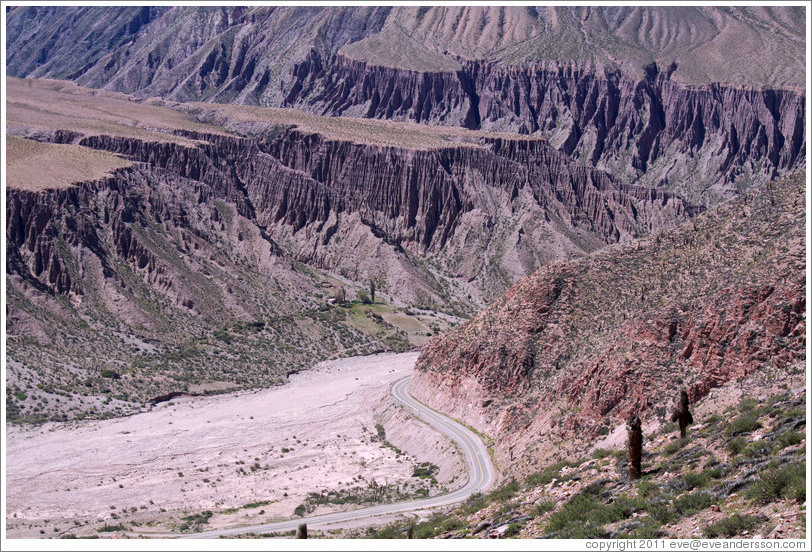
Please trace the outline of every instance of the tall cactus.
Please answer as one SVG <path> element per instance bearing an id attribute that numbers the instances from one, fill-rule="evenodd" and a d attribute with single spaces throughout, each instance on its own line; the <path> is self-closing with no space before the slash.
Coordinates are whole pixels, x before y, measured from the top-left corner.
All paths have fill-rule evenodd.
<path id="1" fill-rule="evenodd" d="M 307 524 L 303 522 L 298 525 L 296 532 L 296 539 L 306 539 L 308 538 L 307 531 Z"/>
<path id="2" fill-rule="evenodd" d="M 693 423 L 693 417 L 688 407 L 689 403 L 689 397 L 684 387 L 680 392 L 680 397 L 676 408 L 671 417 L 671 422 L 676 422 L 678 421 L 680 429 L 680 437 L 685 438 L 687 434 L 687 426 Z"/>
<path id="3" fill-rule="evenodd" d="M 629 475 L 630 479 L 635 480 L 640 478 L 642 474 L 642 446 L 643 438 L 640 418 L 636 415 L 632 415 L 627 422 L 628 442 L 629 470 Z"/>

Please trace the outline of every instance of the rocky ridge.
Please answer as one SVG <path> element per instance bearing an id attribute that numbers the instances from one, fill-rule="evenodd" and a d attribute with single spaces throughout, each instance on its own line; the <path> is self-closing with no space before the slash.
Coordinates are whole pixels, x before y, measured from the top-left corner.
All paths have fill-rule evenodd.
<path id="1" fill-rule="evenodd" d="M 804 95 L 786 90 L 755 90 L 719 85 L 690 88 L 675 83 L 670 78 L 677 66 L 661 68 L 654 64 L 646 67 L 646 77 L 636 82 L 623 75 L 618 69 L 599 75 L 584 65 L 541 64 L 509 67 L 479 61 L 465 62 L 457 72 L 418 72 L 371 65 L 337 55 L 326 61 L 313 51 L 308 59 L 293 68 L 294 83 L 283 104 L 324 114 L 368 117 L 540 134 L 559 150 L 585 164 L 602 168 L 628 181 L 675 190 L 687 198 L 712 203 L 802 166 L 805 160 Z M 674 163 L 675 157 L 688 158 L 687 162 Z"/>
<path id="2" fill-rule="evenodd" d="M 507 473 L 527 471 L 529 457 L 534 462 L 576 450 L 634 412 L 648 421 L 665 416 L 667 390 L 685 386 L 693 402 L 726 382 L 760 371 L 780 376 L 803 362 L 805 345 L 804 176 L 803 172 L 713 209 L 680 226 L 633 244 L 608 248 L 580 260 L 550 264 L 511 289 L 504 298 L 450 334 L 424 346 L 410 390 L 425 403 L 457 417 L 495 438 L 495 456 Z"/>
<path id="3" fill-rule="evenodd" d="M 150 115 L 149 132 L 105 122 L 108 133 L 94 131 L 93 124 L 74 130 L 40 128 L 36 102 L 22 112 L 12 111 L 17 142 L 33 140 L 110 154 L 131 164 L 108 176 L 59 189 L 8 189 L 6 193 L 10 357 L 14 375 L 11 411 L 24 412 L 23 405 L 50 410 L 44 402 L 33 404 L 26 389 L 42 386 L 46 394 L 76 396 L 76 382 L 87 382 L 78 395 L 127 387 L 113 396 L 118 401 L 141 401 L 175 392 L 274 382 L 317 358 L 408 347 L 407 332 L 382 317 L 422 330 L 422 339 L 455 320 L 431 312 L 468 313 L 550 259 L 580 255 L 609 243 L 624 242 L 694 215 L 699 210 L 671 194 L 625 184 L 600 171 L 578 165 L 539 139 L 479 137 L 458 145 L 421 150 L 378 146 L 334 139 L 280 125 L 245 124 L 243 137 L 211 124 L 178 124 L 163 131 L 150 125 L 160 114 Z M 325 302 L 337 285 L 350 286 L 350 298 L 362 298 L 353 288 L 366 289 L 372 281 L 391 307 L 329 308 Z M 71 103 L 108 112 L 120 103 L 133 110 L 133 100 L 84 95 L 78 90 L 48 92 L 58 98 L 70 93 Z M 390 311 L 399 307 L 426 307 L 430 319 L 415 324 Z M 70 406 L 77 412 L 100 406 Z M 32 372 L 31 358 L 43 369 Z"/>
<path id="4" fill-rule="evenodd" d="M 18 8 L 7 15 L 11 44 L 11 75 L 69 78 L 82 85 L 177 100 L 294 107 L 323 115 L 354 116 L 540 134 L 562 152 L 628 182 L 675 191 L 693 203 L 709 205 L 802 167 L 805 161 L 804 94 L 803 84 L 785 76 L 803 73 L 803 33 L 793 9 L 748 8 L 726 11 L 698 8 L 565 9 L 451 8 L 251 8 L 100 9 Z M 751 43 L 762 45 L 747 54 L 753 64 L 731 63 L 732 50 L 749 50 Z M 404 50 L 416 61 L 402 63 Z M 660 37 L 657 29 L 674 29 Z"/>

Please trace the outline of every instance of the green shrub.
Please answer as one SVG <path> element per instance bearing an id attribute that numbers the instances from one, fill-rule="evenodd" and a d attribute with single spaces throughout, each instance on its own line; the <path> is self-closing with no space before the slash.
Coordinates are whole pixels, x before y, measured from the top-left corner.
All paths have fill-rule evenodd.
<path id="1" fill-rule="evenodd" d="M 705 509 L 712 505 L 714 501 L 712 495 L 706 492 L 694 492 L 696 493 L 686 494 L 675 500 L 673 504 L 675 511 L 679 512 L 683 517 L 687 517 Z"/>
<path id="2" fill-rule="evenodd" d="M 749 433 L 762 427 L 762 424 L 758 420 L 758 415 L 754 412 L 745 412 L 731 421 L 726 430 L 726 435 L 731 436 L 743 433 Z"/>
<path id="3" fill-rule="evenodd" d="M 603 525 L 628 518 L 636 511 L 643 509 L 644 505 L 640 500 L 625 496 L 619 497 L 607 505 L 599 501 L 594 494 L 600 491 L 601 487 L 597 486 L 590 486 L 581 493 L 575 496 L 558 511 L 551 516 L 547 526 L 547 533 L 556 533 L 559 538 L 605 538 L 608 533 L 603 529 Z"/>
<path id="4" fill-rule="evenodd" d="M 468 498 L 462 505 L 461 510 L 461 515 L 470 515 L 479 511 L 487 506 L 491 502 L 480 493 L 475 493 Z"/>
<path id="5" fill-rule="evenodd" d="M 779 449 L 783 449 L 793 445 L 799 444 L 803 441 L 805 437 L 804 433 L 797 431 L 785 431 L 778 436 L 776 440 Z"/>
<path id="6" fill-rule="evenodd" d="M 735 514 L 727 518 L 722 519 L 705 527 L 703 530 L 704 535 L 708 538 L 726 537 L 727 538 L 733 537 L 741 534 L 745 531 L 749 531 L 753 529 L 761 523 L 762 519 L 755 516 Z"/>
<path id="7" fill-rule="evenodd" d="M 711 415 L 704 421 L 707 426 L 715 425 L 725 419 L 720 415 L 716 413 L 715 413 Z"/>
<path id="8" fill-rule="evenodd" d="M 438 466 L 437 466 L 432 463 L 428 462 L 424 462 L 413 467 L 413 472 L 412 477 L 417 477 L 422 479 L 429 478 L 439 470 Z"/>
<path id="9" fill-rule="evenodd" d="M 620 535 L 620 538 L 641 539 L 651 539 L 662 538 L 663 532 L 661 528 L 661 524 L 651 517 L 647 516 L 640 519 L 641 525 L 636 528 L 631 532 L 624 535 Z"/>
<path id="10" fill-rule="evenodd" d="M 523 525 L 516 523 L 511 523 L 508 527 L 503 536 L 507 538 L 513 537 L 519 533 L 523 527 Z"/>
<path id="11" fill-rule="evenodd" d="M 541 516 L 548 512 L 555 510 L 556 506 L 556 501 L 549 499 L 544 499 L 535 504 L 533 510 L 534 516 Z"/>
<path id="12" fill-rule="evenodd" d="M 505 485 L 489 494 L 489 498 L 492 500 L 508 500 L 514 496 L 518 492 L 520 488 L 518 482 L 514 479 Z"/>
<path id="13" fill-rule="evenodd" d="M 110 532 L 125 531 L 126 529 L 127 528 L 122 525 L 109 525 L 105 524 L 105 525 L 97 530 L 99 532 Z"/>
<path id="14" fill-rule="evenodd" d="M 722 476 L 723 473 L 721 469 L 717 468 L 712 468 L 701 471 L 695 471 L 685 474 L 682 478 L 690 490 L 691 489 L 705 487 L 712 479 L 716 479 Z"/>
<path id="15" fill-rule="evenodd" d="M 729 453 L 734 456 L 738 455 L 745 447 L 747 445 L 747 441 L 744 437 L 740 436 L 733 439 L 727 443 L 726 447 Z"/>
<path id="16" fill-rule="evenodd" d="M 747 491 L 746 496 L 759 503 L 765 504 L 783 498 L 803 502 L 806 498 L 806 476 L 804 463 L 793 463 L 780 466 L 775 466 L 767 468 L 759 475 L 760 479 Z"/>
<path id="17" fill-rule="evenodd" d="M 646 499 L 651 497 L 658 493 L 660 488 L 659 485 L 651 481 L 644 480 L 640 480 L 637 486 L 638 493 L 638 497 Z"/>
<path id="18" fill-rule="evenodd" d="M 607 449 L 602 449 L 598 448 L 600 449 L 595 449 L 592 454 L 593 459 L 598 459 L 598 460 L 606 458 L 612 455 L 612 451 Z"/>
<path id="19" fill-rule="evenodd" d="M 461 519 L 456 517 L 452 517 L 440 523 L 439 528 L 440 533 L 445 532 L 457 530 L 464 528 L 467 525 Z"/>
<path id="20" fill-rule="evenodd" d="M 680 438 L 670 443 L 664 448 L 664 452 L 669 455 L 672 455 L 684 447 L 689 441 L 687 437 L 685 438 Z"/>
<path id="21" fill-rule="evenodd" d="M 761 438 L 748 444 L 742 452 L 745 457 L 750 458 L 754 458 L 769 455 L 772 450 L 772 446 Z"/>
<path id="22" fill-rule="evenodd" d="M 749 397 L 743 397 L 737 407 L 740 413 L 747 413 L 752 412 L 758 408 L 759 404 L 756 399 Z"/>
<path id="23" fill-rule="evenodd" d="M 548 466 L 543 470 L 530 475 L 525 479 L 524 483 L 526 488 L 540 486 L 549 484 L 554 479 L 558 479 L 559 481 L 568 480 L 569 478 L 560 474 L 561 470 L 565 467 L 573 467 L 574 463 L 563 461 Z"/>
<path id="24" fill-rule="evenodd" d="M 304 516 L 307 512 L 307 509 L 305 504 L 301 504 L 295 508 L 294 512 L 294 516 L 298 516 L 300 517 Z"/>

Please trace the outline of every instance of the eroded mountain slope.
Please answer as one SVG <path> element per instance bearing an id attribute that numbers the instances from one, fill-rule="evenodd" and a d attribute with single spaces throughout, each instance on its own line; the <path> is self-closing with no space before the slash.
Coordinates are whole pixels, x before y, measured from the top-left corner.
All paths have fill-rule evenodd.
<path id="1" fill-rule="evenodd" d="M 607 248 L 580 260 L 550 264 L 511 289 L 506 296 L 457 330 L 424 346 L 410 390 L 427 404 L 454 415 L 496 438 L 496 458 L 508 471 L 526 469 L 519 459 L 534 465 L 549 457 L 579 450 L 596 437 L 635 412 L 648 421 L 662 420 L 679 386 L 686 387 L 692 401 L 703 397 L 713 388 L 755 372 L 774 373 L 778 378 L 786 371 L 803 370 L 805 354 L 805 173 L 799 173 L 717 207 L 678 227 L 632 244 Z"/>
<path id="2" fill-rule="evenodd" d="M 325 300 L 340 284 L 348 287 L 352 299 L 373 282 L 391 308 L 409 306 L 466 315 L 548 261 L 580 255 L 605 245 L 638 237 L 692 216 L 699 210 L 671 194 L 625 184 L 596 169 L 578 165 L 540 139 L 481 133 L 448 136 L 422 128 L 375 123 L 352 141 L 324 135 L 290 127 L 291 112 L 209 111 L 194 105 L 177 112 L 157 102 L 143 103 L 119 94 L 99 94 L 60 82 L 9 80 L 9 140 L 21 146 L 10 150 L 17 175 L 32 182 L 7 189 L 7 244 L 9 304 L 9 360 L 20 402 L 43 411 L 45 403 L 31 404 L 26 394 L 39 385 L 48 394 L 64 393 L 77 413 L 99 406 L 95 400 L 84 406 L 71 403 L 84 394 L 138 402 L 167 393 L 222 386 L 252 386 L 275 381 L 317 359 L 408 346 L 406 326 L 424 334 L 439 331 L 455 319 L 439 317 L 397 326 L 395 314 L 358 305 L 351 310 L 328 308 Z M 66 165 L 102 155 L 98 177 L 53 188 L 36 179 L 44 157 L 28 157 L 28 152 L 62 152 Z M 395 143 L 377 147 L 374 136 L 385 132 Z M 401 146 L 425 135 L 422 148 Z M 303 126 L 320 127 L 312 117 Z"/>

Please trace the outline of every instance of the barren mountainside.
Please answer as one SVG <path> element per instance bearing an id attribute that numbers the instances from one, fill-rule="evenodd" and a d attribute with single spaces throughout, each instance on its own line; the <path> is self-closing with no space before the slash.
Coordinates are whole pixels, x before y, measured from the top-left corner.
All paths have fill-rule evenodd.
<path id="1" fill-rule="evenodd" d="M 116 94 L 96 94 L 58 82 L 10 80 L 9 132 L 14 133 L 12 159 L 20 179 L 28 175 L 33 185 L 7 188 L 8 334 L 15 389 L 39 385 L 72 398 L 77 378 L 88 381 L 78 395 L 127 388 L 114 395 L 122 401 L 138 401 L 196 386 L 249 385 L 276 381 L 315 358 L 408 347 L 405 329 L 369 313 L 328 309 L 324 302 L 336 285 L 364 290 L 372 281 L 392 305 L 428 309 L 466 316 L 548 261 L 582 255 L 611 243 L 630 241 L 695 215 L 701 210 L 669 192 L 629 185 L 600 170 L 581 165 L 537 138 L 468 135 L 463 143 L 437 138 L 439 147 L 416 149 L 326 138 L 322 135 L 267 121 L 274 114 L 214 114 L 198 107 L 184 107 L 198 119 L 154 103 L 148 106 Z M 45 151 L 81 161 L 108 154 L 111 174 L 52 189 L 35 185 L 38 156 Z M 374 123 L 374 132 L 397 135 L 414 131 Z M 138 124 L 123 124 L 109 113 L 129 113 Z M 439 319 L 412 326 L 412 332 L 428 324 L 436 331 L 447 324 Z M 127 377 L 94 381 L 101 373 Z M 66 106 L 66 114 L 53 115 L 56 105 Z M 93 366 L 83 366 L 90 350 Z"/>
<path id="2" fill-rule="evenodd" d="M 575 452 L 636 412 L 648 423 L 661 423 L 677 389 L 684 385 L 692 402 L 705 397 L 711 389 L 755 373 L 780 378 L 805 368 L 805 173 L 800 173 L 721 205 L 680 226 L 629 245 L 614 246 L 578 260 L 550 264 L 512 288 L 505 297 L 450 334 L 435 340 L 423 348 L 410 389 L 417 397 L 439 410 L 449 412 L 495 438 L 496 458 L 508 472 L 528 468 L 521 463 Z"/>
<path id="3" fill-rule="evenodd" d="M 7 16 L 11 76 L 69 78 L 85 86 L 177 100 L 292 107 L 323 115 L 365 117 L 539 134 L 564 153 L 632 183 L 673 190 L 695 203 L 710 205 L 803 165 L 805 158 L 803 71 L 802 8 L 494 8 L 437 7 L 433 8 L 127 8 L 30 8 L 13 9 Z"/>

